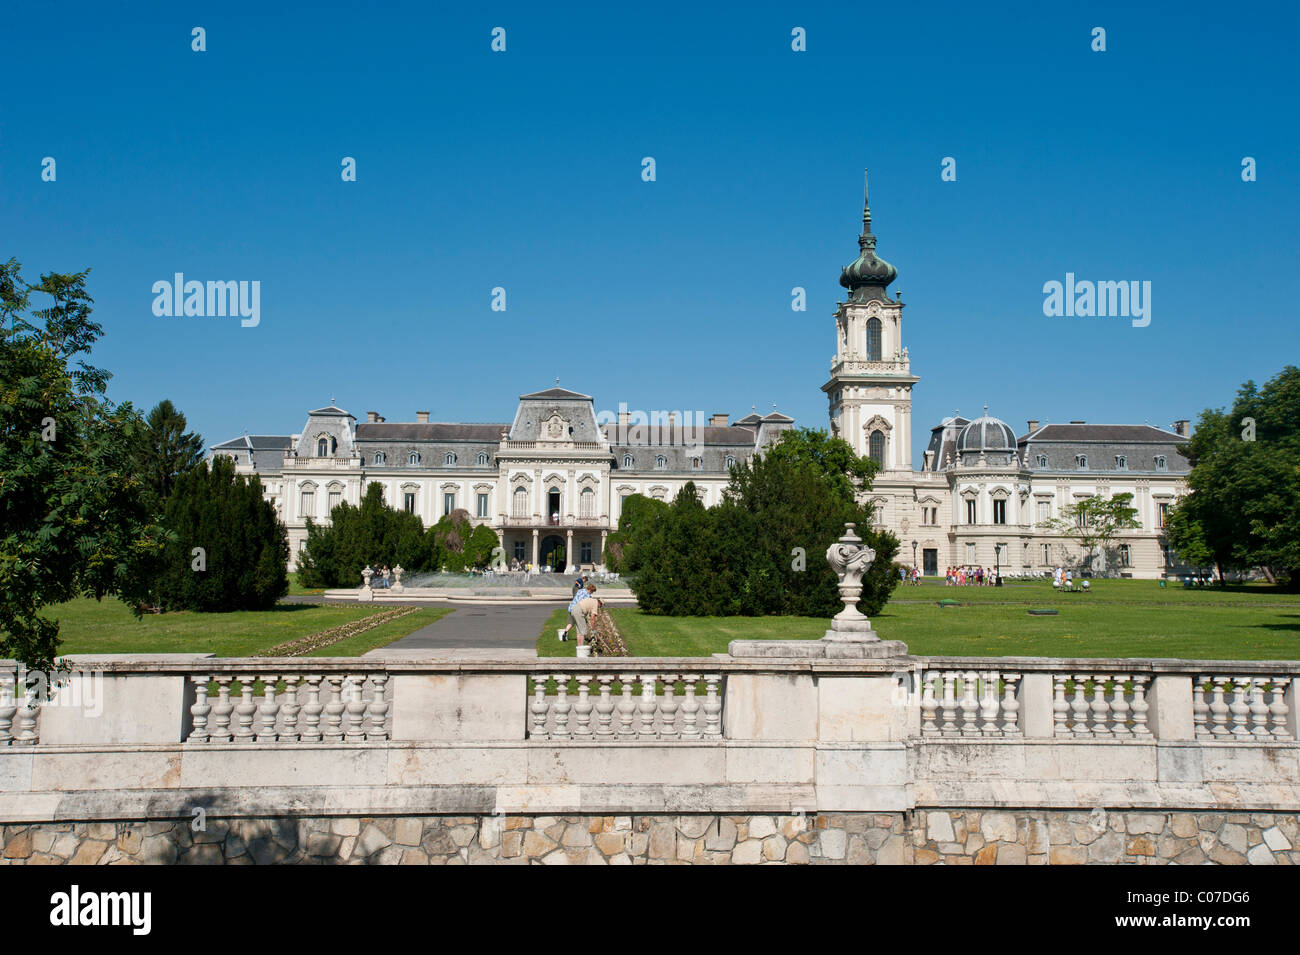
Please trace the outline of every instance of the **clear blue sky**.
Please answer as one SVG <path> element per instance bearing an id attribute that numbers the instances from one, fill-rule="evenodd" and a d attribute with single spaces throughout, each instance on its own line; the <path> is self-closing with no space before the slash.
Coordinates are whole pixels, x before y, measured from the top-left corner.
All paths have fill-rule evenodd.
<path id="1" fill-rule="evenodd" d="M 898 268 L 915 388 L 916 455 L 943 414 L 989 409 L 1023 431 L 1024 419 L 1169 422 L 1227 402 L 1247 377 L 1261 382 L 1298 357 L 1300 142 L 1295 103 L 1295 5 L 1011 4 L 970 6 L 782 3 L 609 5 L 459 4 L 98 3 L 34 0 L 7 5 L 0 43 L 0 256 L 20 258 L 28 274 L 93 268 L 89 284 L 106 333 L 92 360 L 115 373 L 109 396 L 145 407 L 170 397 L 211 444 L 247 431 L 290 434 L 331 398 L 361 418 L 374 408 L 391 420 L 510 420 L 519 393 L 561 384 L 596 396 L 596 409 L 780 410 L 822 428 L 839 270 L 857 255 L 862 167 L 870 167 L 878 252 Z M 1152 321 L 1044 317 L 1042 285 L 1070 271 L 1083 279 L 1152 281 Z M 261 320 L 154 317 L 151 285 L 180 271 L 188 278 L 261 281 Z M 340 181 L 341 157 L 356 157 L 358 182 Z M 791 311 L 791 287 L 807 288 L 808 311 Z M 207 29 L 207 52 L 191 52 L 191 27 Z M 1258 182 L 1241 181 L 1242 157 L 1256 157 Z M 942 157 L 957 159 L 957 182 L 940 181 Z M 793 27 L 806 28 L 808 52 L 790 51 Z M 1091 52 L 1092 27 L 1107 29 L 1107 52 Z M 641 157 L 656 158 L 657 182 L 641 181 Z M 495 26 L 508 31 L 504 55 L 488 48 Z M 57 159 L 57 182 L 40 181 L 44 156 Z M 507 312 L 490 310 L 494 286 L 507 289 Z"/>

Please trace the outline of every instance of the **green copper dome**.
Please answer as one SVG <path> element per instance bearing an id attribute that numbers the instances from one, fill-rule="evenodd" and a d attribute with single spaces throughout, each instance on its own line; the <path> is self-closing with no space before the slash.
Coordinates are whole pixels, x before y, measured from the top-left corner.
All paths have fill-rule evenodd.
<path id="1" fill-rule="evenodd" d="M 860 254 L 856 260 L 841 271 L 840 284 L 851 292 L 850 301 L 863 302 L 874 300 L 891 301 L 885 288 L 897 277 L 897 268 L 875 254 L 876 237 L 871 231 L 871 217 L 864 183 L 864 198 L 863 229 L 859 239 Z"/>

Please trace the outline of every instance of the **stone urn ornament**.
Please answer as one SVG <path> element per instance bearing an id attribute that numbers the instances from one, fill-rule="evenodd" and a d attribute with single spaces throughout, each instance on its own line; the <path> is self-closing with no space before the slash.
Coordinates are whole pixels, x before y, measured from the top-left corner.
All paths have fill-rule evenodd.
<path id="1" fill-rule="evenodd" d="M 829 565 L 839 578 L 838 590 L 845 605 L 843 610 L 832 618 L 831 629 L 827 631 L 824 640 L 878 640 L 871 627 L 870 620 L 856 608 L 862 592 L 862 580 L 874 562 L 876 556 L 875 551 L 863 544 L 861 538 L 855 534 L 855 523 L 846 523 L 846 533 L 829 547 L 826 554 Z"/>
<path id="2" fill-rule="evenodd" d="M 363 585 L 358 596 L 358 601 L 363 602 L 373 601 L 374 595 L 371 585 L 371 579 L 374 573 L 371 567 L 367 566 L 362 570 L 363 581 Z"/>
<path id="3" fill-rule="evenodd" d="M 404 571 L 400 564 L 393 567 L 393 572 L 395 580 L 393 585 L 391 588 L 392 592 L 403 592 L 404 588 L 401 582 L 402 575 Z"/>

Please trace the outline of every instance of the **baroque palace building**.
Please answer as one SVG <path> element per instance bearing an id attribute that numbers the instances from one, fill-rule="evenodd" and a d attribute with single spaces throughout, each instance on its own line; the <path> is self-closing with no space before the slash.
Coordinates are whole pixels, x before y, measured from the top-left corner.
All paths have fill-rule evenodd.
<path id="1" fill-rule="evenodd" d="M 668 501 L 689 481 L 707 506 L 720 502 L 731 466 L 759 453 L 795 422 L 784 414 L 694 417 L 688 412 L 596 414 L 592 397 L 558 387 L 521 396 L 511 423 L 435 423 L 421 410 L 413 422 L 390 422 L 373 410 L 364 422 L 334 405 L 310 411 L 299 435 L 245 435 L 210 449 L 233 458 L 238 472 L 260 476 L 267 496 L 288 528 L 294 559 L 306 541 L 306 521 L 327 522 L 331 508 L 344 501 L 358 505 L 370 483 L 381 484 L 388 504 L 418 514 L 427 526 L 459 508 L 496 531 L 507 557 L 542 566 L 563 546 L 565 570 L 602 568 L 605 539 L 618 525 L 623 503 L 633 493 Z M 1030 419 L 1022 436 L 997 417 L 948 417 L 932 428 L 920 471 L 913 466 L 911 404 L 915 377 L 903 339 L 902 302 L 887 291 L 898 271 L 879 256 L 865 199 L 858 258 L 842 270 L 840 282 L 850 293 L 835 311 L 837 346 L 826 384 L 831 430 L 881 467 L 863 500 L 874 507 L 876 526 L 893 531 L 901 541 L 898 559 L 933 575 L 952 565 L 979 565 L 1018 575 L 1046 572 L 1058 564 L 1077 564 L 1080 548 L 1042 525 L 1082 498 L 1132 492 L 1141 527 L 1121 532 L 1110 557 L 1112 571 L 1150 579 L 1182 570 L 1162 541 L 1167 508 L 1186 490 L 1187 463 L 1175 450 L 1188 436 L 1188 420 L 1176 421 L 1170 430 L 1136 424 L 1045 423 Z"/>

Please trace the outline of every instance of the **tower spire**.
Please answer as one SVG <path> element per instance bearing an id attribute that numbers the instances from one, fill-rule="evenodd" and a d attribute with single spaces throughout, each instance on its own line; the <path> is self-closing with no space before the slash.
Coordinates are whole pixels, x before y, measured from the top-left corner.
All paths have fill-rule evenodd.
<path id="1" fill-rule="evenodd" d="M 864 197 L 863 222 L 863 236 L 867 235 L 871 233 L 871 216 L 869 208 L 868 193 L 868 170 L 864 167 Z"/>

